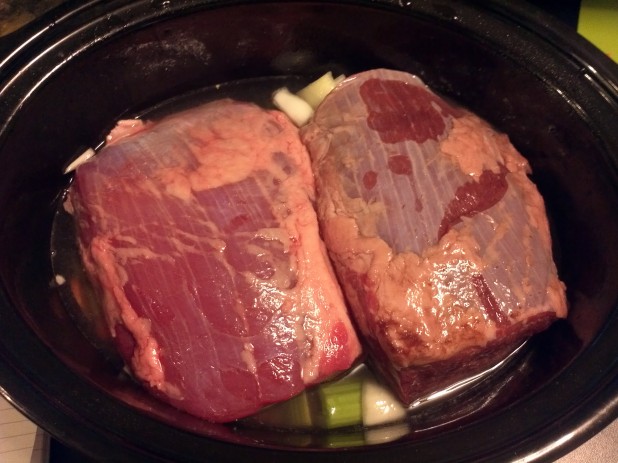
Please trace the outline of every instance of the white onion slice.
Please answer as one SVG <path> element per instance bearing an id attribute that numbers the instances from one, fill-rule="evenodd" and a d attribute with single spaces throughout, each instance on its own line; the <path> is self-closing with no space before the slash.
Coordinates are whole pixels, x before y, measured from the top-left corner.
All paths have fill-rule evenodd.
<path id="1" fill-rule="evenodd" d="M 340 76 L 336 79 L 334 79 L 332 74 L 330 71 L 325 74 L 297 92 L 297 95 L 309 103 L 310 106 L 315 110 L 323 100 L 332 90 L 345 76 Z"/>
<path id="2" fill-rule="evenodd" d="M 306 124 L 311 118 L 314 112 L 311 106 L 304 100 L 298 96 L 292 93 L 286 88 L 280 88 L 273 93 L 273 101 L 274 105 L 288 116 L 296 126 L 300 127 Z"/>
<path id="3" fill-rule="evenodd" d="M 89 148 L 69 164 L 69 166 L 65 169 L 64 174 L 70 173 L 74 170 L 80 165 L 86 162 L 97 153 L 91 148 Z"/>

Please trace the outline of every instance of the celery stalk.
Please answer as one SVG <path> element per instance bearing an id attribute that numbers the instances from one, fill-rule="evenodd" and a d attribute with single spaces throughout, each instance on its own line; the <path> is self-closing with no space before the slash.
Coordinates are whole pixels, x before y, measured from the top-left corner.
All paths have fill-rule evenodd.
<path id="1" fill-rule="evenodd" d="M 312 426 L 311 412 L 307 393 L 304 392 L 286 401 L 276 404 L 264 409 L 249 419 L 261 424 L 278 428 L 308 428 Z"/>
<path id="2" fill-rule="evenodd" d="M 364 434 L 362 430 L 356 430 L 353 432 L 342 433 L 334 432 L 328 433 L 325 437 L 324 443 L 326 447 L 331 448 L 345 448 L 361 446 L 366 443 Z"/>
<path id="3" fill-rule="evenodd" d="M 320 387 L 318 392 L 321 400 L 323 424 L 325 428 L 329 429 L 362 424 L 361 388 L 362 382 L 355 378 L 349 378 L 327 384 Z"/>

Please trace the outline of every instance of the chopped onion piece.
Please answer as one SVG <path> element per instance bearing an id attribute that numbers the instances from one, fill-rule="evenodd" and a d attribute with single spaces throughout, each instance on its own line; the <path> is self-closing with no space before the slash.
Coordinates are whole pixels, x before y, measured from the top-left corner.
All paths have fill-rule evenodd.
<path id="1" fill-rule="evenodd" d="M 334 79 L 332 73 L 328 72 L 299 91 L 296 94 L 308 103 L 315 110 L 332 89 L 341 81 L 346 77 L 342 75 Z"/>
<path id="2" fill-rule="evenodd" d="M 410 430 L 408 423 L 398 423 L 394 425 L 379 427 L 366 430 L 364 436 L 366 445 L 373 445 L 392 441 L 409 434 Z"/>
<path id="3" fill-rule="evenodd" d="M 64 172 L 66 174 L 76 169 L 80 165 L 86 162 L 97 153 L 91 148 L 89 148 L 85 151 L 73 161 L 69 165 Z"/>
<path id="4" fill-rule="evenodd" d="M 406 410 L 390 390 L 380 384 L 373 377 L 368 377 L 363 381 L 362 388 L 363 425 L 368 426 L 377 425 L 392 422 L 403 419 L 406 415 Z"/>
<path id="5" fill-rule="evenodd" d="M 273 101 L 274 105 L 288 116 L 296 126 L 300 127 L 307 123 L 313 115 L 313 110 L 308 103 L 298 96 L 292 93 L 286 88 L 282 88 L 275 91 L 273 95 Z"/>

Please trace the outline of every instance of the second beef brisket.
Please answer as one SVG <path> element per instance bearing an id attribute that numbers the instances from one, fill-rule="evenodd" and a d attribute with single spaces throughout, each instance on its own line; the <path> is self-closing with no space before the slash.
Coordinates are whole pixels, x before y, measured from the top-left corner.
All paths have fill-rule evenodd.
<path id="1" fill-rule="evenodd" d="M 564 285 L 559 281 L 552 257 L 550 236 L 543 200 L 527 176 L 530 167 L 505 136 L 497 133 L 481 119 L 444 101 L 429 90 L 418 78 L 401 72 L 377 69 L 352 76 L 338 86 L 320 105 L 311 123 L 303 129 L 302 137 L 312 155 L 318 191 L 318 215 L 327 246 L 373 362 L 406 403 L 494 365 L 529 336 L 545 328 L 557 318 L 566 316 Z"/>

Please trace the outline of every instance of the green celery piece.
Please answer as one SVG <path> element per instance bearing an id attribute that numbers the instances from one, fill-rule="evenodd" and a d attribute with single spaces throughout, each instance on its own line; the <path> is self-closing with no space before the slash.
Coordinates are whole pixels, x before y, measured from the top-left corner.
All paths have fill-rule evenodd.
<path id="1" fill-rule="evenodd" d="M 326 435 L 324 444 L 328 448 L 337 448 L 337 449 L 361 446 L 366 444 L 364 435 L 362 431 L 356 431 L 348 433 L 343 433 L 333 432 Z"/>
<path id="2" fill-rule="evenodd" d="M 322 420 L 325 428 L 330 429 L 362 424 L 362 413 L 361 390 L 362 382 L 357 378 L 348 378 L 325 384 L 319 387 L 318 393 L 321 401 L 322 409 Z"/>
<path id="3" fill-rule="evenodd" d="M 273 405 L 261 411 L 254 416 L 254 420 L 262 424 L 279 428 L 308 428 L 312 426 L 312 414 L 310 408 L 308 397 L 306 391 L 281 403 Z"/>

